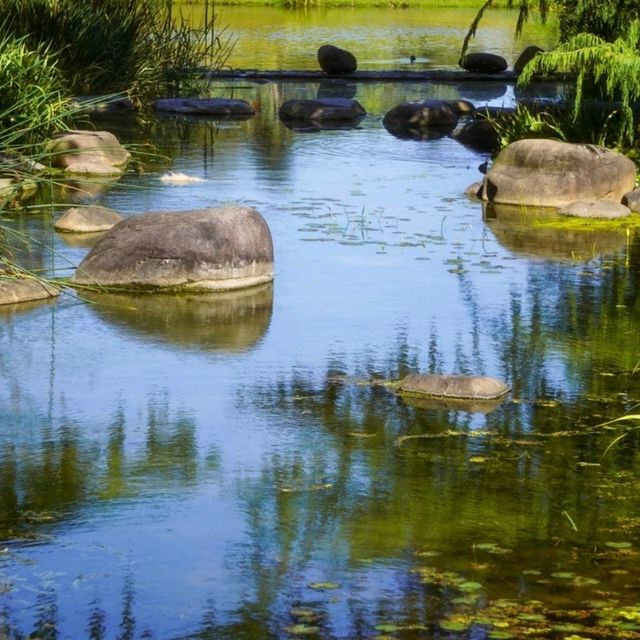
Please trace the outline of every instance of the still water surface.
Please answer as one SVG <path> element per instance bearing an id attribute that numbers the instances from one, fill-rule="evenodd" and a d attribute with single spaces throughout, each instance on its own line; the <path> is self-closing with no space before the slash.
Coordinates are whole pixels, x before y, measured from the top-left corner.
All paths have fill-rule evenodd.
<path id="1" fill-rule="evenodd" d="M 638 404 L 639 249 L 636 237 L 613 231 L 589 235 L 528 225 L 522 214 L 497 211 L 483 218 L 482 206 L 462 195 L 485 157 L 447 137 L 423 142 L 395 139 L 380 125 L 384 112 L 403 98 L 468 96 L 477 103 L 510 101 L 511 89 L 489 98 L 483 86 L 366 85 L 354 87 L 369 115 L 356 130 L 303 132 L 289 131 L 275 117 L 283 99 L 316 95 L 318 84 L 237 84 L 231 90 L 260 106 L 257 117 L 241 123 L 160 119 L 140 131 L 121 122 L 108 125 L 125 141 L 152 140 L 171 162 L 145 161 L 146 173 L 126 175 L 116 187 L 94 188 L 96 200 L 128 216 L 154 209 L 178 210 L 237 202 L 254 206 L 265 216 L 273 235 L 277 267 L 273 286 L 218 298 L 93 296 L 88 304 L 67 294 L 54 304 L 8 308 L 0 315 L 0 626 L 7 637 L 70 638 L 425 638 L 639 638 L 640 479 L 635 431 L 601 457 L 621 426 L 597 427 Z M 514 389 L 508 399 L 491 407 L 405 401 L 384 388 L 356 383 L 374 376 L 395 379 L 413 371 L 485 374 L 504 378 Z M 51 229 L 59 211 L 44 207 L 38 213 L 9 215 L 5 223 L 32 234 L 41 244 L 17 252 L 23 264 L 64 276 L 88 249 Z M 205 180 L 182 187 L 164 185 L 158 178 L 168 167 Z"/>

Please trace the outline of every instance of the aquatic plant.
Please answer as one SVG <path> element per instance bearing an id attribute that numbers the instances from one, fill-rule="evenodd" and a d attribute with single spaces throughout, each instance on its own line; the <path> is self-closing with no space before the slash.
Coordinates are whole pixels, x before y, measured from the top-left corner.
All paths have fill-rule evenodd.
<path id="1" fill-rule="evenodd" d="M 170 3 L 159 3 L 155 0 L 90 0 L 80 3 L 73 0 L 0 0 L 0 10 L 4 20 L 1 31 L 5 34 L 24 38 L 31 48 L 43 47 L 50 51 L 70 91 L 76 94 L 114 93 L 123 92 L 138 100 L 166 92 L 167 87 L 175 85 L 180 75 L 206 65 L 210 69 L 217 69 L 225 64 L 234 42 L 219 25 L 219 20 L 212 10 L 206 14 L 205 24 L 201 27 L 191 26 L 180 13 L 174 14 Z"/>

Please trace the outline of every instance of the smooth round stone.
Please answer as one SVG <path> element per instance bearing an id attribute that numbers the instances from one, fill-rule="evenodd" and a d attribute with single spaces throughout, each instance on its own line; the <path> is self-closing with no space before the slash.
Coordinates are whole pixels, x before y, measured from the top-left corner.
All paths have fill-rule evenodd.
<path id="1" fill-rule="evenodd" d="M 470 53 L 464 56 L 460 61 L 460 66 L 467 71 L 481 73 L 500 73 L 506 70 L 508 65 L 506 60 L 500 55 L 484 52 L 478 52 L 476 53 Z"/>
<path id="2" fill-rule="evenodd" d="M 68 173 L 98 175 L 107 176 L 120 174 L 130 155 L 114 135 L 106 131 L 90 131 L 77 130 L 64 132 L 53 137 L 48 146 L 51 164 L 54 168 L 61 168 Z"/>
<path id="3" fill-rule="evenodd" d="M 631 211 L 628 207 L 618 203 L 602 200 L 583 200 L 570 203 L 560 208 L 558 211 L 560 215 L 584 218 L 611 219 L 623 218 L 631 215 Z"/>
<path id="4" fill-rule="evenodd" d="M 446 375 L 436 374 L 410 374 L 401 381 L 398 388 L 400 393 L 407 393 L 438 397 L 483 400 L 490 400 L 498 398 L 506 394 L 511 389 L 503 382 L 492 377 L 482 376 Z"/>
<path id="5" fill-rule="evenodd" d="M 44 300 L 58 296 L 61 292 L 56 287 L 37 280 L 28 278 L 8 277 L 0 277 L 0 305 L 4 305 Z"/>
<path id="6" fill-rule="evenodd" d="M 357 70 L 357 61 L 354 55 L 350 52 L 335 46 L 327 44 L 320 47 L 317 52 L 317 57 L 320 68 L 326 73 L 331 75 L 350 74 Z"/>
<path id="7" fill-rule="evenodd" d="M 640 213 L 640 188 L 637 188 L 625 194 L 622 199 L 622 204 L 628 207 L 632 212 L 636 213 Z"/>
<path id="8" fill-rule="evenodd" d="M 273 247 L 270 231 L 263 217 L 253 208 L 237 206 L 192 211 L 144 213 L 121 221 L 103 235 L 79 266 L 71 283 L 117 289 L 137 289 L 175 291 L 203 291 L 239 289 L 273 281 Z"/>
<path id="9" fill-rule="evenodd" d="M 123 216 L 114 210 L 100 206 L 91 206 L 87 207 L 73 207 L 67 210 L 62 216 L 54 225 L 54 229 L 61 232 L 74 233 L 94 233 L 108 230 L 124 218 Z"/>

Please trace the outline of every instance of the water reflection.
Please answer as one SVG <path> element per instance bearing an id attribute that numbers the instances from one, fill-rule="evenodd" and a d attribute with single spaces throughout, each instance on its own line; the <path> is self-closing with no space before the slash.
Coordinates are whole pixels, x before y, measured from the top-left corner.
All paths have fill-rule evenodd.
<path id="1" fill-rule="evenodd" d="M 600 229 L 596 230 L 574 229 L 563 227 L 560 219 L 557 225 L 553 227 L 553 220 L 558 220 L 558 216 L 553 211 L 530 207 L 524 207 L 491 203 L 483 203 L 483 215 L 488 227 L 501 245 L 515 254 L 564 261 L 588 261 L 599 255 L 611 255 L 624 248 L 627 243 L 627 235 L 624 229 Z"/>
<path id="2" fill-rule="evenodd" d="M 143 295 L 111 294 L 100 292 L 81 294 L 92 303 L 92 309 L 107 321 L 115 323 L 135 333 L 155 342 L 163 340 L 179 347 L 231 352 L 243 351 L 254 347 L 265 335 L 271 319 L 273 303 L 273 286 L 269 285 L 232 292 L 218 292 L 210 294 L 162 294 L 156 293 Z"/>

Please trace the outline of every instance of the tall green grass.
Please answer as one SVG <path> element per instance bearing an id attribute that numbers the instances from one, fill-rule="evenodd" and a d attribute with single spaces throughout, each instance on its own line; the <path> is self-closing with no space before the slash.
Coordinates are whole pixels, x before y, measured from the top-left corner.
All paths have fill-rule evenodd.
<path id="1" fill-rule="evenodd" d="M 173 86 L 176 76 L 189 70 L 203 66 L 215 69 L 224 65 L 233 45 L 233 39 L 220 24 L 212 5 L 204 25 L 192 27 L 170 1 L 157 0 L 0 0 L 0 14 L 3 20 L 2 33 L 24 39 L 32 49 L 45 48 L 54 59 L 68 89 L 73 94 L 102 94 L 125 93 L 138 100 L 166 93 L 167 87 Z"/>

